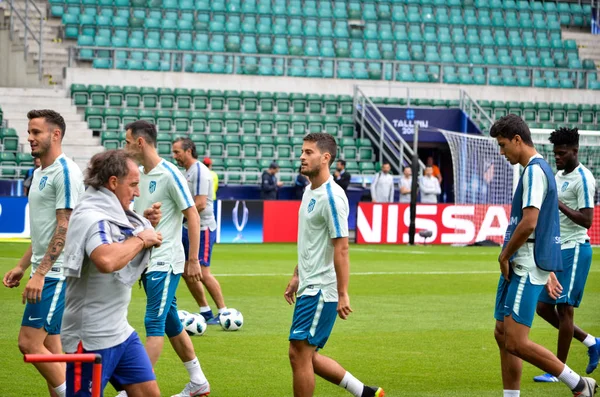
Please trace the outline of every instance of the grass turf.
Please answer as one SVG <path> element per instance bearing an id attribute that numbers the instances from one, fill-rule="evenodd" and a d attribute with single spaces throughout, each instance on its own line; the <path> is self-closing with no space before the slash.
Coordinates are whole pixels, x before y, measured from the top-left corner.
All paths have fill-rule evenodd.
<path id="1" fill-rule="evenodd" d="M 338 320 L 323 353 L 335 359 L 365 383 L 384 387 L 388 396 L 499 396 L 502 390 L 498 350 L 493 337 L 495 292 L 499 273 L 497 262 L 498 248 L 375 246 L 351 246 L 351 276 L 350 297 L 354 312 L 347 321 Z M 238 309 L 244 314 L 245 324 L 239 332 L 226 332 L 212 325 L 204 336 L 192 338 L 198 355 L 211 385 L 211 396 L 244 397 L 276 397 L 291 396 L 291 372 L 287 358 L 288 336 L 292 310 L 283 299 L 283 293 L 296 262 L 295 245 L 217 245 L 214 250 L 213 273 L 219 276 L 227 305 Z M 0 396 L 47 396 L 44 382 L 31 365 L 24 364 L 16 343 L 23 307 L 20 296 L 22 286 L 15 290 L 0 288 L 0 301 L 3 310 L 0 330 Z M 576 310 L 576 323 L 595 336 L 600 334 L 600 269 L 593 263 L 582 306 Z M 167 342 L 164 351 L 155 369 L 162 396 L 169 396 L 180 391 L 188 380 L 185 370 Z M 569 395 L 568 389 L 562 384 L 534 384 L 531 379 L 542 372 L 525 363 L 522 386 L 523 394 L 528 396 Z M 0 271 L 2 275 L 16 264 L 26 245 L 21 243 L 0 243 Z M 143 322 L 145 302 L 144 292 L 135 286 L 129 312 L 130 323 L 144 336 Z M 537 317 L 531 335 L 532 339 L 555 351 L 557 332 Z M 587 362 L 586 347 L 574 341 L 568 363 L 575 370 L 583 374 Z M 348 392 L 317 378 L 315 397 L 349 396 Z M 178 292 L 179 308 L 194 312 L 198 308 L 182 282 Z M 110 386 L 106 390 L 105 396 L 116 395 Z M 600 250 L 594 250 L 594 262 L 598 261 Z"/>

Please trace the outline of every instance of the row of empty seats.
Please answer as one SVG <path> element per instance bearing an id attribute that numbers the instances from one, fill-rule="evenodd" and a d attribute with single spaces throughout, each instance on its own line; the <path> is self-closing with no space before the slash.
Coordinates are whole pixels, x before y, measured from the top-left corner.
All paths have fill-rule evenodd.
<path id="1" fill-rule="evenodd" d="M 289 1 L 210 2 L 203 0 L 151 0 L 147 1 L 111 0 L 54 1 L 52 6 L 63 19 L 66 38 L 78 38 L 79 61 L 92 61 L 92 67 L 131 70 L 172 71 L 326 78 L 379 79 L 407 81 L 565 88 L 596 88 L 595 78 L 580 79 L 532 75 L 536 70 L 522 71 L 527 75 L 511 73 L 490 78 L 450 76 L 445 78 L 420 74 L 412 76 L 406 70 L 395 74 L 396 66 L 367 62 L 380 60 L 424 62 L 440 66 L 446 64 L 519 66 L 533 68 L 596 69 L 592 61 L 579 59 L 576 42 L 561 39 L 560 24 L 580 25 L 589 18 L 589 7 L 566 3 L 488 0 L 447 2 L 436 0 L 363 2 Z M 261 54 L 282 56 L 280 58 L 257 57 Z M 337 62 L 321 58 L 346 58 Z"/>
<path id="2" fill-rule="evenodd" d="M 474 2 L 455 0 L 430 0 L 404 1 L 398 0 L 373 2 L 351 1 L 336 1 L 292 0 L 288 3 L 280 0 L 258 2 L 251 0 L 239 1 L 177 0 L 50 0 L 52 16 L 61 16 L 65 9 L 74 8 L 80 5 L 87 7 L 94 6 L 124 8 L 183 11 L 195 11 L 214 15 L 229 14 L 250 14 L 298 17 L 309 19 L 380 20 L 398 19 L 400 15 L 427 14 L 443 14 L 460 15 L 466 17 L 479 15 L 477 13 L 490 11 L 496 15 L 522 15 L 532 13 L 544 18 L 548 18 L 568 16 L 569 22 L 576 18 L 588 19 L 591 12 L 591 4 L 565 3 L 520 1 L 480 0 Z M 146 15 L 138 14 L 135 17 L 143 17 Z"/>

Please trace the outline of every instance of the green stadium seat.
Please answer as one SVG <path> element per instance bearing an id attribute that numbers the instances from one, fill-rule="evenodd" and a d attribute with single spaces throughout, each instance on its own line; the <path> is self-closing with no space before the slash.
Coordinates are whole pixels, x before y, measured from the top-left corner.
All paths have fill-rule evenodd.
<path id="1" fill-rule="evenodd" d="M 171 155 L 171 151 L 172 143 L 171 134 L 165 133 L 158 133 L 157 136 L 157 150 L 159 155 L 162 156 L 167 156 Z"/>
<path id="2" fill-rule="evenodd" d="M 101 144 L 108 150 L 112 150 L 120 148 L 120 146 L 119 133 L 112 131 L 103 131 L 101 134 Z"/>
<path id="3" fill-rule="evenodd" d="M 89 99 L 89 95 L 87 86 L 82 84 L 71 84 L 71 96 L 74 105 L 79 106 L 87 106 Z"/>
<path id="4" fill-rule="evenodd" d="M 18 150 L 19 142 L 18 134 L 14 128 L 3 128 L 5 129 L 0 128 L 0 141 L 3 146 L 5 151 L 15 152 Z"/>
<path id="5" fill-rule="evenodd" d="M 34 159 L 30 153 L 17 152 L 16 157 L 16 161 L 18 165 L 22 167 L 33 166 L 34 162 Z"/>

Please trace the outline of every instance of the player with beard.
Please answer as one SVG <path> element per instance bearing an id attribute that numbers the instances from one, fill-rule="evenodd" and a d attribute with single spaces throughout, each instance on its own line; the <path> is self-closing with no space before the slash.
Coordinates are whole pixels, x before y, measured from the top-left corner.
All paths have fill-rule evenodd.
<path id="1" fill-rule="evenodd" d="M 296 303 L 289 338 L 289 356 L 292 368 L 294 397 L 306 397 L 313 396 L 315 385 L 314 374 L 347 390 L 356 397 L 384 397 L 384 392 L 382 388 L 366 386 L 332 359 L 322 355 L 317 351 L 323 348 L 333 328 L 337 315 L 345 321 L 352 311 L 348 293 L 349 271 L 348 222 L 349 205 L 345 192 L 334 180 L 329 171 L 338 149 L 334 137 L 324 133 L 316 133 L 305 136 L 301 156 L 301 173 L 308 176 L 311 184 L 305 189 L 299 213 L 298 252 L 298 264 L 284 294 L 285 299 L 290 305 Z"/>

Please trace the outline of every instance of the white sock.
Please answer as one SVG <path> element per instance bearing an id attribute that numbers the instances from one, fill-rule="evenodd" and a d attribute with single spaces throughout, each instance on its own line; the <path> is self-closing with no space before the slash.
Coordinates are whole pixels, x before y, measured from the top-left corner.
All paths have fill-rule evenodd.
<path id="1" fill-rule="evenodd" d="M 341 382 L 340 382 L 339 386 L 345 389 L 350 392 L 353 396 L 357 397 L 361 397 L 364 388 L 364 384 L 348 372 L 346 372 Z"/>
<path id="2" fill-rule="evenodd" d="M 223 308 L 218 309 L 218 313 L 221 314 L 226 311 L 227 311 L 227 307 L 223 307 Z"/>
<path id="3" fill-rule="evenodd" d="M 192 360 L 184 363 L 184 365 L 189 374 L 191 382 L 198 384 L 203 384 L 207 382 L 207 379 L 204 374 L 201 368 L 199 361 L 197 357 Z"/>
<path id="4" fill-rule="evenodd" d="M 210 306 L 201 306 L 200 309 L 200 313 L 210 312 L 211 310 Z"/>
<path id="5" fill-rule="evenodd" d="M 505 390 L 504 389 L 503 394 L 504 392 L 503 397 L 519 397 L 520 395 L 520 390 Z"/>
<path id="6" fill-rule="evenodd" d="M 66 397 L 66 388 L 67 390 L 66 382 L 64 382 L 64 383 L 54 388 L 54 390 L 59 397 Z"/>
<path id="7" fill-rule="evenodd" d="M 588 334 L 588 335 L 584 340 L 582 343 L 588 348 L 594 346 L 596 343 L 596 338 L 590 334 Z"/>
<path id="8" fill-rule="evenodd" d="M 566 365 L 565 366 L 563 371 L 558 377 L 558 379 L 564 383 L 572 390 L 577 386 L 581 378 L 578 374 L 573 371 Z"/>

